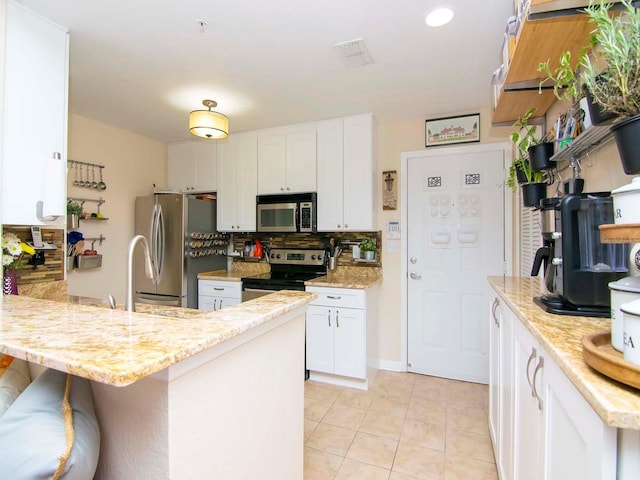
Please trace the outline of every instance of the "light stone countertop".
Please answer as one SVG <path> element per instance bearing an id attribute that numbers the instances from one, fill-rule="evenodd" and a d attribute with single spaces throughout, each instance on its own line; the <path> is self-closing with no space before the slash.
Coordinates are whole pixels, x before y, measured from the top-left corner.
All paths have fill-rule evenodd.
<path id="1" fill-rule="evenodd" d="M 328 275 L 315 278 L 305 282 L 305 286 L 319 287 L 338 288 L 363 289 L 367 289 L 379 284 L 383 281 L 381 276 L 367 276 L 358 274 L 354 274 L 350 272 L 342 272 L 336 273 L 330 272 Z"/>
<path id="2" fill-rule="evenodd" d="M 523 323 L 535 338 L 567 376 L 601 418 L 610 426 L 621 428 L 640 430 L 640 391 L 611 379 L 590 368 L 583 360 L 581 339 L 585 335 L 600 331 L 611 330 L 611 321 L 607 318 L 597 318 L 548 314 L 531 301 L 533 297 L 541 294 L 540 280 L 532 278 L 489 277 L 489 283 Z"/>
<path id="3" fill-rule="evenodd" d="M 4 296 L 0 312 L 0 352 L 38 364 L 114 386 L 126 386 L 214 346 L 230 340 L 250 330 L 306 305 L 316 297 L 314 293 L 281 291 L 214 312 L 170 307 L 136 304 L 137 313 L 106 309 L 104 300 L 70 297 L 68 302 L 51 301 L 21 296 Z"/>
<path id="4" fill-rule="evenodd" d="M 229 271 L 225 269 L 219 270 L 199 273 L 197 276 L 198 279 L 224 281 L 232 281 L 241 282 L 242 276 L 246 276 L 233 271 Z"/>

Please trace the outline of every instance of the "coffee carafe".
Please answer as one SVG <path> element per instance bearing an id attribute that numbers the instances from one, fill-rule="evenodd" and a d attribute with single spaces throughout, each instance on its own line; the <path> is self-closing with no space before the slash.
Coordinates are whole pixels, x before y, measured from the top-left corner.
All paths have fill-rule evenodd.
<path id="1" fill-rule="evenodd" d="M 553 256 L 545 273 L 547 288 L 553 294 L 534 297 L 534 302 L 546 311 L 557 314 L 610 317 L 610 298 L 608 283 L 623 277 L 627 274 L 626 262 L 627 246 L 623 244 L 604 244 L 600 242 L 599 225 L 614 223 L 613 214 L 613 204 L 609 192 L 571 194 L 563 196 L 554 208 L 555 220 L 555 229 L 551 234 Z"/>

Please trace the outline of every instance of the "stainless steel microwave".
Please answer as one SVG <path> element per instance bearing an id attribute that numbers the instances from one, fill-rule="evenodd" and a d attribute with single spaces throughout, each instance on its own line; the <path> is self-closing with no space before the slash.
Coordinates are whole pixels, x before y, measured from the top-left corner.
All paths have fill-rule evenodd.
<path id="1" fill-rule="evenodd" d="M 316 204 L 317 194 L 314 192 L 309 193 L 278 195 L 257 195 L 257 231 L 268 233 L 315 233 L 317 228 L 317 217 Z"/>

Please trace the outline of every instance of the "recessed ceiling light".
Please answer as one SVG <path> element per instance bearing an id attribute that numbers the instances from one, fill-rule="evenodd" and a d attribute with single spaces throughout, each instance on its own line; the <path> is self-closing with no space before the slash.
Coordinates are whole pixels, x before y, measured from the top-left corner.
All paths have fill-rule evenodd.
<path id="1" fill-rule="evenodd" d="M 454 13 L 450 8 L 442 7 L 444 8 L 438 8 L 432 11 L 427 15 L 425 20 L 427 25 L 431 27 L 437 27 L 442 26 L 448 23 L 452 20 Z"/>

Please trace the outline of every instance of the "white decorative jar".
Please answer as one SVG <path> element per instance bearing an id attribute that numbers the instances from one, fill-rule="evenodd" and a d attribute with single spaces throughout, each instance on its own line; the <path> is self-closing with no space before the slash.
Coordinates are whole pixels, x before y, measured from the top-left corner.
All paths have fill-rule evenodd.
<path id="1" fill-rule="evenodd" d="M 624 334 L 623 332 L 624 354 L 624 360 L 635 365 L 640 365 L 640 299 L 627 303 L 621 305 L 621 309 L 623 316 Z"/>
<path id="2" fill-rule="evenodd" d="M 611 300 L 611 343 L 614 349 L 623 352 L 624 347 L 623 340 L 623 315 L 620 309 L 620 305 L 640 299 L 640 277 L 626 277 L 608 284 L 610 290 Z"/>
<path id="3" fill-rule="evenodd" d="M 611 192 L 613 200 L 614 216 L 614 224 L 636 224 L 640 223 L 640 176 L 633 178 L 631 183 L 623 186 Z"/>

